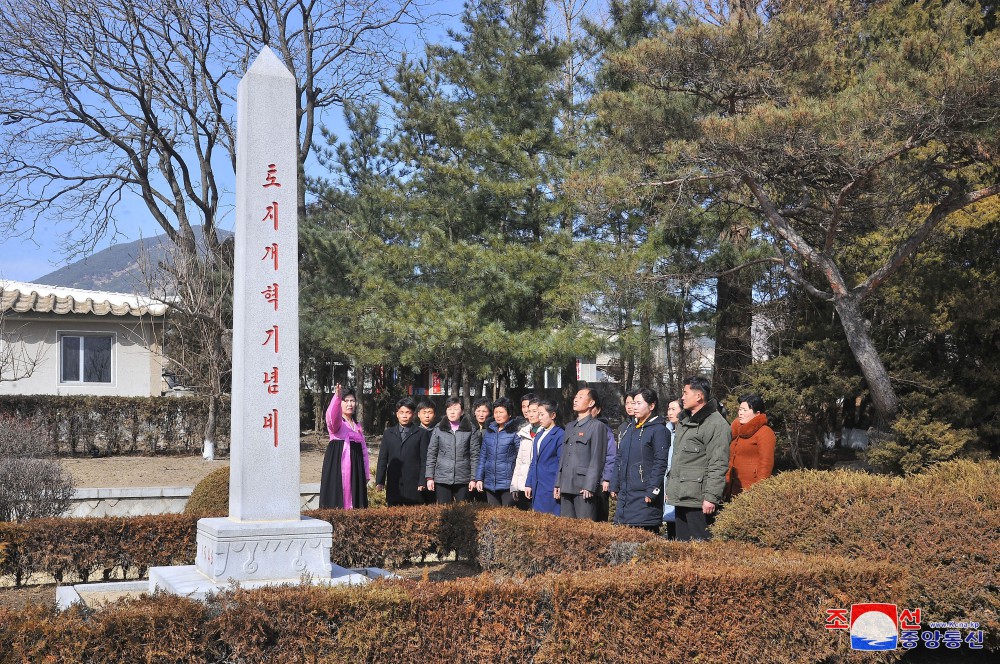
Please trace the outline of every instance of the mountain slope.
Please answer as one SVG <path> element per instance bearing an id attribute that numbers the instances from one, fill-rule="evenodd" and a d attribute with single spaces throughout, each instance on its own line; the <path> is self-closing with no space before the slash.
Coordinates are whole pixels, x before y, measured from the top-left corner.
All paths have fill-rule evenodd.
<path id="1" fill-rule="evenodd" d="M 164 234 L 123 244 L 117 244 L 33 280 L 36 283 L 58 286 L 127 293 L 142 293 L 147 291 L 140 263 L 155 266 L 165 255 L 170 246 L 169 240 Z M 219 231 L 220 237 L 223 241 L 233 234 L 228 231 Z M 197 236 L 201 239 L 201 226 L 194 228 Z"/>

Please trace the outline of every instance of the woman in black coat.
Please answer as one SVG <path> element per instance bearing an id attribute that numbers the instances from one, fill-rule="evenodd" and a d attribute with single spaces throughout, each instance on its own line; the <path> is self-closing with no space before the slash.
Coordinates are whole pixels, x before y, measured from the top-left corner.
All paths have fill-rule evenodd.
<path id="1" fill-rule="evenodd" d="M 404 398 L 397 402 L 396 407 L 397 425 L 390 426 L 385 430 L 380 447 L 375 480 L 377 489 L 384 489 L 386 493 L 386 504 L 391 506 L 424 504 L 424 496 L 426 489 L 426 475 L 425 471 L 427 452 L 429 441 L 429 432 L 414 421 L 416 405 L 412 398 Z"/>
<path id="2" fill-rule="evenodd" d="M 616 524 L 639 527 L 655 532 L 659 530 L 663 515 L 663 478 L 666 472 L 670 443 L 670 436 L 663 419 L 655 414 L 658 397 L 654 390 L 642 389 L 634 397 L 633 407 L 636 423 L 627 429 L 619 445 L 615 470 L 610 487 L 612 495 L 618 498 L 614 520 Z"/>

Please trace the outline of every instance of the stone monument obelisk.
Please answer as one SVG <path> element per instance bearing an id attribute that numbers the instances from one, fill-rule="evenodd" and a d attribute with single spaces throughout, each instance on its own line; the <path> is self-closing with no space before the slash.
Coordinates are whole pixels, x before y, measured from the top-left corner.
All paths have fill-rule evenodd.
<path id="1" fill-rule="evenodd" d="M 300 484 L 298 308 L 296 80 L 271 50 L 265 46 L 238 86 L 233 355 L 229 518 L 205 518 L 198 521 L 196 566 L 151 568 L 150 587 L 198 597 L 236 581 L 246 588 L 277 583 L 296 583 L 305 576 L 316 582 L 364 582 L 367 577 L 330 564 L 331 524 L 300 515 Z"/>

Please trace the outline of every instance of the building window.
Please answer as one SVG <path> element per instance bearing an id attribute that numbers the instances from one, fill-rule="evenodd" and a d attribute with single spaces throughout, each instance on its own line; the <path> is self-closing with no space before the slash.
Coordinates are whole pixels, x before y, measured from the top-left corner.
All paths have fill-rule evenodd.
<path id="1" fill-rule="evenodd" d="M 60 352 L 61 362 L 61 383 L 86 383 L 107 384 L 112 383 L 112 351 L 114 339 L 112 334 L 94 335 L 68 335 L 62 335 Z"/>

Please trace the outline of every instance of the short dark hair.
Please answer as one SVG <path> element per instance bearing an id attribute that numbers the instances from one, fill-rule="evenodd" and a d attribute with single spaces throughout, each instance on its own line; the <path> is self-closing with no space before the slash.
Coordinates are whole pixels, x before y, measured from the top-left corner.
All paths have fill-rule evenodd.
<path id="1" fill-rule="evenodd" d="M 512 404 L 509 398 L 503 397 L 499 397 L 492 403 L 491 410 L 495 410 L 497 408 L 503 408 L 509 415 L 513 415 Z"/>
<path id="2" fill-rule="evenodd" d="M 625 393 L 625 398 L 634 398 L 640 391 L 639 387 L 629 391 Z"/>
<path id="3" fill-rule="evenodd" d="M 592 408 L 602 408 L 601 401 L 598 392 L 594 388 L 587 384 L 582 385 L 578 391 L 587 390 L 590 397 L 594 403 Z"/>
<path id="4" fill-rule="evenodd" d="M 534 393 L 530 392 L 521 396 L 520 401 L 522 403 L 525 401 L 529 401 L 529 404 L 532 400 L 537 401 L 538 397 Z"/>
<path id="5" fill-rule="evenodd" d="M 656 391 L 650 388 L 643 388 L 637 391 L 636 396 L 641 396 L 646 403 L 650 405 L 652 412 L 655 412 L 659 401 L 658 395 Z"/>
<path id="6" fill-rule="evenodd" d="M 404 397 L 396 402 L 394 411 L 397 411 L 402 408 L 407 408 L 414 412 L 418 409 L 416 403 L 413 398 L 408 397 Z"/>
<path id="7" fill-rule="evenodd" d="M 761 397 L 754 392 L 739 396 L 738 403 L 747 403 L 748 407 L 755 413 L 761 413 L 765 412 L 765 406 Z"/>
<path id="8" fill-rule="evenodd" d="M 491 403 L 489 399 L 485 397 L 481 397 L 472 402 L 472 408 L 473 412 L 481 406 L 485 406 L 491 410 Z"/>
<path id="9" fill-rule="evenodd" d="M 711 398 L 711 383 L 708 378 L 701 376 L 695 376 L 685 379 L 683 385 L 688 386 L 693 390 L 701 392 L 706 402 Z"/>
<path id="10" fill-rule="evenodd" d="M 539 399 L 538 402 L 539 407 L 545 408 L 548 413 L 554 416 L 558 416 L 558 404 L 555 400 L 549 399 Z"/>
<path id="11" fill-rule="evenodd" d="M 462 399 L 457 396 L 451 396 L 446 399 L 445 404 L 445 409 L 453 405 L 462 405 Z M 463 408 L 464 411 L 464 405 Z"/>
<path id="12" fill-rule="evenodd" d="M 346 397 L 353 396 L 357 401 L 357 397 L 355 389 L 349 387 L 342 390 L 342 394 L 341 396 L 342 400 L 348 398 Z"/>
<path id="13" fill-rule="evenodd" d="M 427 399 L 422 399 L 417 405 L 417 411 L 422 410 L 428 408 L 436 412 L 436 408 L 435 404 L 431 401 Z"/>

